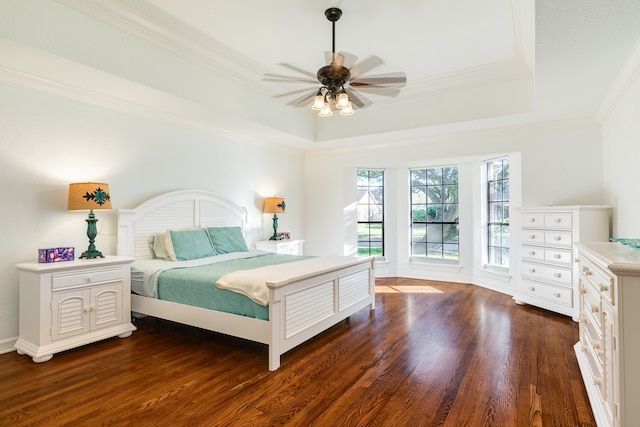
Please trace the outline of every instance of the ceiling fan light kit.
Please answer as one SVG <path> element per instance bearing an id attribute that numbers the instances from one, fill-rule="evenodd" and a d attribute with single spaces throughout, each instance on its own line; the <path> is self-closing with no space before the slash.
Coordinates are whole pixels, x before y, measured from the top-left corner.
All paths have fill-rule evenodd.
<path id="1" fill-rule="evenodd" d="M 356 108 L 362 108 L 372 103 L 361 94 L 356 94 L 356 90 L 366 90 L 371 93 L 376 93 L 387 96 L 397 96 L 399 87 L 406 85 L 406 75 L 402 73 L 389 73 L 382 75 L 366 77 L 360 77 L 363 73 L 383 63 L 379 58 L 372 56 L 358 64 L 355 64 L 357 57 L 343 52 L 335 53 L 335 24 L 343 14 L 339 8 L 332 7 L 325 11 L 325 16 L 332 24 L 332 47 L 330 64 L 320 68 L 314 76 L 321 85 L 320 89 L 312 89 L 300 97 L 286 104 L 298 107 L 306 105 L 313 98 L 311 109 L 317 111 L 320 117 L 328 117 L 333 115 L 333 109 L 339 110 L 341 115 L 353 115 Z M 310 78 L 312 74 L 291 65 L 281 64 L 307 76 L 306 78 L 280 75 L 276 74 L 266 74 L 264 80 L 282 83 L 288 82 L 299 83 L 317 83 Z M 351 62 L 352 67 L 346 62 Z"/>

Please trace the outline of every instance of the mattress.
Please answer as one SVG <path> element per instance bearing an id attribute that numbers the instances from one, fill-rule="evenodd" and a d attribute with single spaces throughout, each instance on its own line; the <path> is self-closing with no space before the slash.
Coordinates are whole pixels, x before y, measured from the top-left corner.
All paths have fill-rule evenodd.
<path id="1" fill-rule="evenodd" d="M 269 318 L 269 307 L 260 305 L 243 295 L 232 291 L 218 288 L 215 283 L 225 275 L 236 271 L 253 269 L 273 265 L 284 264 L 310 258 L 309 256 L 277 254 L 260 251 L 255 251 L 239 255 L 227 256 L 223 255 L 211 257 L 197 262 L 173 262 L 153 260 L 149 261 L 136 261 L 132 266 L 132 288 L 136 293 L 178 303 L 266 320 Z M 146 285 L 145 280 L 141 280 L 142 276 L 146 277 Z"/>

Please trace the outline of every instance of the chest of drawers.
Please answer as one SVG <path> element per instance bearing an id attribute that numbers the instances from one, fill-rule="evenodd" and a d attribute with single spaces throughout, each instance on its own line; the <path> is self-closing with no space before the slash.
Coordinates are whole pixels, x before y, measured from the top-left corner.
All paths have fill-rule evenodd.
<path id="1" fill-rule="evenodd" d="M 640 348 L 640 334 L 637 329 L 640 324 L 640 250 L 627 247 L 619 243 L 597 242 L 577 242 L 579 273 L 579 342 L 574 346 L 579 366 L 598 426 L 630 427 L 640 425 Z"/>
<path id="2" fill-rule="evenodd" d="M 559 206 L 553 207 L 519 209 L 519 227 L 516 237 L 516 266 L 517 288 L 514 297 L 517 303 L 533 305 L 570 316 L 577 321 L 578 317 L 577 294 L 578 269 L 574 261 L 574 242 L 579 240 L 606 241 L 609 236 L 609 207 L 599 206 Z"/>

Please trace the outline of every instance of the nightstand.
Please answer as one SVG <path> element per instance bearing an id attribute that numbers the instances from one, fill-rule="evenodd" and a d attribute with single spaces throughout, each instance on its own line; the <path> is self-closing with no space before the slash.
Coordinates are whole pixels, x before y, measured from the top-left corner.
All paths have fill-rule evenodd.
<path id="1" fill-rule="evenodd" d="M 52 358 L 53 354 L 104 339 L 116 336 L 126 338 L 136 329 L 131 322 L 130 297 L 130 264 L 135 260 L 129 257 L 109 256 L 105 258 L 83 259 L 67 262 L 45 263 L 23 263 L 15 266 L 19 271 L 19 337 L 15 345 L 18 354 L 29 354 L 36 363 L 46 362 Z"/>
<path id="2" fill-rule="evenodd" d="M 303 246 L 304 240 L 296 239 L 298 240 L 275 240 L 259 241 L 255 242 L 256 249 L 282 254 L 303 255 Z"/>

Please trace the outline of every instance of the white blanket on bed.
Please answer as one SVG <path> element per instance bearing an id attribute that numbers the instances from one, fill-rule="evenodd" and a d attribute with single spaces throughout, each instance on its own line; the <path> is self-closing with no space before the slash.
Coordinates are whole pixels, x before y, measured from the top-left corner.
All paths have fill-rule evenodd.
<path id="1" fill-rule="evenodd" d="M 319 274 L 325 271 L 330 270 L 353 263 L 356 258 L 347 256 L 326 256 L 312 258 L 283 264 L 267 266 L 249 270 L 243 270 L 227 274 L 220 278 L 216 283 L 217 287 L 239 293 L 244 295 L 260 305 L 267 306 L 269 301 L 269 290 L 266 283 L 285 283 L 292 279 L 298 279 Z"/>

